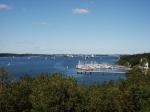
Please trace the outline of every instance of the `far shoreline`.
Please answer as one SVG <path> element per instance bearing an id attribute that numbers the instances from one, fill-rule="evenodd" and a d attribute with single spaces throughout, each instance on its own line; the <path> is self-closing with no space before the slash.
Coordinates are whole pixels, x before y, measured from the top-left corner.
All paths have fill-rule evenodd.
<path id="1" fill-rule="evenodd" d="M 68 53 L 64 54 L 59 53 L 61 54 L 39 54 L 25 53 L 20 53 L 22 54 L 18 53 L 0 53 L 0 57 L 13 57 L 11 56 L 19 57 L 32 56 L 60 56 L 73 55 L 78 56 L 82 55 L 85 56 L 83 55 L 88 56 L 92 55 L 99 56 L 112 56 L 109 54 L 70 54 L 72 53 L 68 54 L 70 53 L 66 54 Z M 113 55 L 113 54 L 112 53 L 112 55 Z M 115 54 L 114 53 L 114 55 L 115 55 Z M 118 55 L 117 54 L 117 56 L 118 56 Z"/>

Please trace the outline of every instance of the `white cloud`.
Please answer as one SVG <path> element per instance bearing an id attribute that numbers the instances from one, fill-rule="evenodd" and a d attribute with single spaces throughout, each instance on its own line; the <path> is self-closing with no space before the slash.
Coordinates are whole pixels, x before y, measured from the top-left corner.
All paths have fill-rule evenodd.
<path id="1" fill-rule="evenodd" d="M 0 3 L 0 10 L 7 10 L 12 8 L 7 4 Z"/>
<path id="2" fill-rule="evenodd" d="M 76 9 L 72 9 L 72 12 L 75 14 L 85 14 L 89 13 L 89 10 L 84 8 L 74 8 Z"/>
<path id="3" fill-rule="evenodd" d="M 39 22 L 35 23 L 31 23 L 34 25 L 48 25 L 48 23 L 46 22 Z"/>

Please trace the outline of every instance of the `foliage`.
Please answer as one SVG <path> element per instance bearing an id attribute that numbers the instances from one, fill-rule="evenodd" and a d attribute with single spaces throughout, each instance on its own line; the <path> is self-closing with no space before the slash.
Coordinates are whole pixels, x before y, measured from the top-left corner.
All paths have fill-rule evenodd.
<path id="1" fill-rule="evenodd" d="M 142 54 L 130 55 L 125 55 L 121 56 L 119 62 L 118 60 L 118 64 L 123 65 L 127 65 L 127 63 L 131 64 L 132 67 L 140 64 L 140 60 L 143 58 L 146 58 L 150 64 L 150 53 L 144 53 L 146 54 Z"/>
<path id="2" fill-rule="evenodd" d="M 9 73 L 2 69 L 0 71 L 0 112 L 149 112 L 150 110 L 150 71 L 146 74 L 142 73 L 139 69 L 135 67 L 135 68 L 127 73 L 127 80 L 119 80 L 115 82 L 110 81 L 100 85 L 96 84 L 95 85 L 87 86 L 79 85 L 73 78 L 67 77 L 59 73 L 51 74 L 40 75 L 36 77 L 32 78 L 28 76 L 25 76 L 18 80 L 12 81 L 11 80 Z"/>

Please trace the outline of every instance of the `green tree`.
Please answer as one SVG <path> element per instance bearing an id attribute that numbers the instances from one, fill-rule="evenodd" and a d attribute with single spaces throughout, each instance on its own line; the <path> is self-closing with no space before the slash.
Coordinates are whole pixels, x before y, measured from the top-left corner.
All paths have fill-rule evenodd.
<path id="1" fill-rule="evenodd" d="M 82 108 L 80 108 L 82 104 L 82 98 L 84 93 L 82 92 L 81 88 L 77 86 L 77 84 L 75 80 L 71 78 L 67 78 L 59 74 L 55 74 L 51 76 L 40 76 L 36 78 L 33 82 L 32 89 L 31 99 L 33 106 L 32 112 L 61 112 L 59 111 L 66 112 L 73 112 L 77 110 L 82 110 Z"/>

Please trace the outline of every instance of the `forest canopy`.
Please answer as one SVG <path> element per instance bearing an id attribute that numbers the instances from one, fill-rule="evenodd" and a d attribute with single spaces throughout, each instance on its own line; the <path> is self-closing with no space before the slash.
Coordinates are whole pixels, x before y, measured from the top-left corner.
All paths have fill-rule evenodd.
<path id="1" fill-rule="evenodd" d="M 124 55 L 120 56 L 120 61 L 119 59 L 118 64 L 122 65 L 126 65 L 130 64 L 132 67 L 140 64 L 141 59 L 145 58 L 150 64 L 150 53 L 143 53 L 145 54 L 141 54 L 129 55 Z"/>
<path id="2" fill-rule="evenodd" d="M 96 84 L 90 86 L 78 85 L 74 78 L 67 77 L 61 74 L 56 73 L 54 74 L 49 74 L 39 75 L 36 77 L 24 76 L 19 80 L 15 80 L 11 78 L 8 72 L 3 69 L 0 70 L 0 112 L 149 112 L 150 110 L 150 72 L 144 74 L 139 68 L 134 68 L 126 74 L 127 78 L 126 80 L 119 80 L 115 82 L 111 81 L 100 85 Z"/>

